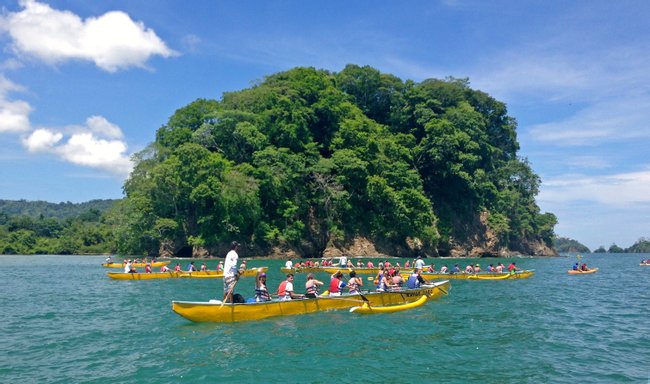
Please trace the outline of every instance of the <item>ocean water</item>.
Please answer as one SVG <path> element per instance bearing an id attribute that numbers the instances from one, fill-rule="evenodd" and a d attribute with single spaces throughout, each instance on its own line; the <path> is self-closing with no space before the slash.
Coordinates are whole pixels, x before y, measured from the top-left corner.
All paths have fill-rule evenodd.
<path id="1" fill-rule="evenodd" d="M 422 382 L 455 383 L 650 383 L 650 267 L 640 267 L 638 262 L 649 254 L 584 255 L 581 260 L 601 270 L 592 275 L 570 276 L 566 272 L 576 260 L 576 255 L 556 258 L 517 258 L 517 266 L 537 271 L 530 279 L 494 281 L 453 280 L 450 295 L 410 311 L 366 316 L 336 311 L 229 324 L 193 323 L 171 312 L 171 300 L 205 301 L 223 296 L 222 279 L 167 279 L 143 281 L 117 281 L 107 278 L 102 256 L 0 256 L 0 383 L 237 383 Z M 269 286 L 275 289 L 283 277 L 279 269 L 283 262 L 275 260 L 251 259 L 248 266 L 269 266 Z M 433 260 L 438 267 L 443 263 L 510 263 L 510 259 Z M 250 297 L 253 291 L 253 278 L 242 278 L 236 291 Z M 296 287 L 304 287 L 305 275 L 296 275 Z M 218 261 L 207 260 L 212 270 Z M 328 275 L 322 274 L 316 277 L 325 281 Z"/>

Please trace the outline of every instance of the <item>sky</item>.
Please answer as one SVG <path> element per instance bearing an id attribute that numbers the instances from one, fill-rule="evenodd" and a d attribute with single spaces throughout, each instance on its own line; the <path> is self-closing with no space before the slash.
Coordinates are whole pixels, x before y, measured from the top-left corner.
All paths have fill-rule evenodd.
<path id="1" fill-rule="evenodd" d="M 130 157 L 154 141 L 155 133 L 176 110 L 199 98 L 220 99 L 223 93 L 247 88 L 271 74 L 302 65 L 338 72 L 347 64 L 368 65 L 383 72 L 419 82 L 429 78 L 469 78 L 471 87 L 485 92 L 508 105 L 508 113 L 518 121 L 519 156 L 528 160 L 542 182 L 537 202 L 543 212 L 553 212 L 559 220 L 554 232 L 579 241 L 591 249 L 616 244 L 625 248 L 650 234 L 650 27 L 650 1 L 553 0 L 293 1 L 150 0 L 146 1 L 108 0 L 14 1 L 0 0 L 0 199 L 69 202 L 123 198 L 122 186 L 133 166 Z"/>

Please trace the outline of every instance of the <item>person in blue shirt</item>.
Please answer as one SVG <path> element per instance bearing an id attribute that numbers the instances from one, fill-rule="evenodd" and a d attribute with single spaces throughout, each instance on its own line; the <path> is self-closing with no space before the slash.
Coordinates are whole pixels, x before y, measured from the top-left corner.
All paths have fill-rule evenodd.
<path id="1" fill-rule="evenodd" d="M 460 273 L 460 269 L 457 263 L 456 265 L 455 263 L 454 267 L 452 267 L 451 273 Z"/>
<path id="2" fill-rule="evenodd" d="M 408 288 L 411 289 L 419 288 L 422 284 L 427 284 L 427 281 L 421 276 L 421 272 L 422 270 L 418 268 L 417 267 L 409 277 L 406 283 Z"/>
<path id="3" fill-rule="evenodd" d="M 573 267 L 572 269 L 577 271 L 578 269 L 579 271 L 579 264 L 576 262 L 573 266 Z"/>
<path id="4" fill-rule="evenodd" d="M 188 263 L 187 271 L 189 272 L 193 272 L 197 271 L 195 265 L 194 267 L 194 263 L 192 260 L 192 263 L 191 261 L 189 265 Z"/>

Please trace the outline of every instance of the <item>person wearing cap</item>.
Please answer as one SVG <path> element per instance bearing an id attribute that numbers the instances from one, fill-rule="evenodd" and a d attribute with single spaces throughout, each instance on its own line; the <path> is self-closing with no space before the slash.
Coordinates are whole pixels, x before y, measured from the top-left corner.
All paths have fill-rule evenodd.
<path id="1" fill-rule="evenodd" d="M 319 292 L 319 286 L 322 286 L 324 283 L 321 281 L 315 279 L 313 273 L 309 273 L 307 276 L 307 281 L 305 284 L 306 292 L 305 297 L 308 298 L 315 298 L 318 296 Z"/>
<path id="2" fill-rule="evenodd" d="M 417 268 L 421 270 L 424 269 L 425 263 L 422 259 L 422 257 L 420 256 L 418 256 L 414 264 L 414 268 Z"/>
<path id="3" fill-rule="evenodd" d="M 259 272 L 256 280 L 255 297 L 255 301 L 260 302 L 271 301 L 271 297 L 268 290 L 266 283 L 266 279 L 267 277 L 265 272 Z"/>
<path id="4" fill-rule="evenodd" d="M 216 268 L 216 271 L 223 271 L 223 261 L 219 261 L 219 262 Z"/>
<path id="5" fill-rule="evenodd" d="M 235 285 L 239 278 L 238 261 L 238 257 L 237 250 L 240 244 L 236 241 L 232 241 L 230 249 L 225 258 L 224 269 L 224 297 L 223 301 L 227 303 L 232 303 L 233 293 Z"/>

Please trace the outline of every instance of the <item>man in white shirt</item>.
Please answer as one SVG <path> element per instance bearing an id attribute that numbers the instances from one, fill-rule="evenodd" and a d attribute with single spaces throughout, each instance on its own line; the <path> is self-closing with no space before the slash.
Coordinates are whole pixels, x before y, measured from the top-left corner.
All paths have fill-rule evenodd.
<path id="1" fill-rule="evenodd" d="M 224 269 L 224 297 L 223 301 L 228 303 L 232 303 L 233 294 L 234 288 L 236 283 L 239 278 L 238 261 L 238 257 L 237 250 L 240 244 L 236 241 L 231 242 L 231 247 L 225 258 Z"/>
<path id="2" fill-rule="evenodd" d="M 425 264 L 420 255 L 419 257 L 418 255 L 417 259 L 414 264 L 415 269 L 418 269 L 423 270 Z"/>
<path id="3" fill-rule="evenodd" d="M 293 268 L 293 264 L 291 260 L 287 260 L 285 264 L 285 268 L 289 269 Z"/>

